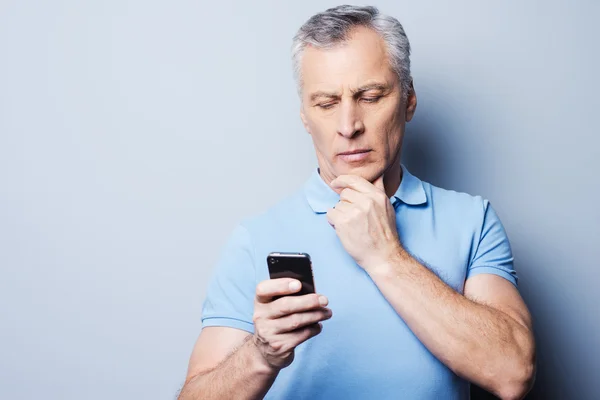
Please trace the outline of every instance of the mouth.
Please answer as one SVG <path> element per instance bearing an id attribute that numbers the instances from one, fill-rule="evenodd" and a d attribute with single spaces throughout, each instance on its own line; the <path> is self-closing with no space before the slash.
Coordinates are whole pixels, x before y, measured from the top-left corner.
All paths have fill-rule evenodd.
<path id="1" fill-rule="evenodd" d="M 339 157 L 346 162 L 354 162 L 361 161 L 368 157 L 369 153 L 373 150 L 369 149 L 359 149 L 355 150 L 344 152 L 338 154 Z"/>

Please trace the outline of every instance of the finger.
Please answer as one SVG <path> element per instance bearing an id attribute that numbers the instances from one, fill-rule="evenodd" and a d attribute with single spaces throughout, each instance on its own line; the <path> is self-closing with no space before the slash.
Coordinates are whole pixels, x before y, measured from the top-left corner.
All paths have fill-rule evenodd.
<path id="1" fill-rule="evenodd" d="M 379 189 L 385 193 L 386 192 L 385 189 L 383 177 L 383 174 L 379 176 L 373 183 L 374 186 Z"/>
<path id="2" fill-rule="evenodd" d="M 373 185 L 368 181 L 362 177 L 357 175 L 340 175 L 331 182 L 331 187 L 337 192 L 344 188 L 349 187 L 359 192 L 364 193 L 368 193 L 373 191 Z"/>
<path id="3" fill-rule="evenodd" d="M 288 296 L 277 299 L 270 304 L 269 311 L 269 318 L 276 319 L 291 314 L 309 311 L 320 310 L 328 304 L 328 300 L 325 296 L 312 293 L 300 296 Z"/>
<path id="4" fill-rule="evenodd" d="M 324 309 L 306 312 L 292 314 L 276 320 L 276 327 L 274 331 L 275 334 L 279 334 L 291 332 L 319 322 L 327 320 L 332 317 L 332 310 L 325 308 Z"/>
<path id="5" fill-rule="evenodd" d="M 277 335 L 278 341 L 286 344 L 284 350 L 291 350 L 307 340 L 319 334 L 322 330 L 322 323 L 319 322 L 294 331 Z"/>
<path id="6" fill-rule="evenodd" d="M 347 187 L 342 190 L 340 194 L 340 201 L 342 201 L 350 203 L 357 203 L 361 201 L 362 198 L 363 200 L 363 195 L 355 190 L 351 188 Z"/>
<path id="7" fill-rule="evenodd" d="M 259 283 L 256 288 L 256 300 L 261 303 L 267 303 L 271 302 L 273 297 L 292 294 L 298 292 L 301 288 L 301 284 L 299 280 L 291 278 L 280 278 L 276 279 L 265 280 Z"/>

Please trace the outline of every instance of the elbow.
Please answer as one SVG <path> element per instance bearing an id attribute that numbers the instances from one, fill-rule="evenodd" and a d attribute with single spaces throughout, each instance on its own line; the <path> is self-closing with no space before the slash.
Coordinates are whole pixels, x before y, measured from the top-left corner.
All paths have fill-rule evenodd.
<path id="1" fill-rule="evenodd" d="M 531 364 L 523 367 L 523 370 L 518 378 L 509 382 L 505 382 L 497 391 L 498 397 L 503 400 L 518 400 L 523 399 L 532 388 L 535 377 L 535 365 Z"/>
<path id="2" fill-rule="evenodd" d="M 513 358 L 515 362 L 511 363 L 511 371 L 504 374 L 505 378 L 498 386 L 496 393 L 502 400 L 512 400 L 523 399 L 531 389 L 535 380 L 536 372 L 536 364 L 535 347 L 532 335 L 530 335 L 526 346 L 521 347 L 522 351 L 521 356 Z"/>

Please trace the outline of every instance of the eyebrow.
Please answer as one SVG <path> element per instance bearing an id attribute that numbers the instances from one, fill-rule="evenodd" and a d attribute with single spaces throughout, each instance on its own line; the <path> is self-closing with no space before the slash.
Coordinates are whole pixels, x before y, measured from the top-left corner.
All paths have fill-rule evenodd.
<path id="1" fill-rule="evenodd" d="M 373 83 L 371 84 L 364 85 L 358 88 L 351 91 L 352 95 L 354 96 L 361 93 L 371 90 L 376 90 L 385 91 L 389 89 L 391 85 L 380 83 Z M 339 93 L 335 92 L 318 91 L 310 95 L 310 101 L 313 101 L 320 97 L 331 98 L 339 97 Z"/>
<path id="2" fill-rule="evenodd" d="M 352 94 L 354 95 L 358 93 L 362 93 L 371 90 L 376 90 L 385 91 L 389 89 L 391 85 L 380 83 L 374 83 L 370 84 L 364 85 L 355 90 L 351 90 Z"/>

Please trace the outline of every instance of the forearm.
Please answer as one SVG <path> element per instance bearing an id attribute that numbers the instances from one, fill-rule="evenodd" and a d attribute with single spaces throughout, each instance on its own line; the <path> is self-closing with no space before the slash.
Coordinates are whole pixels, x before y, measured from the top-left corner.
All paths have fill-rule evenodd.
<path id="1" fill-rule="evenodd" d="M 524 376 L 528 376 L 526 371 L 531 353 L 533 339 L 530 331 L 510 316 L 494 308 L 471 301 L 455 291 L 438 278 L 435 274 L 405 253 L 390 264 L 369 272 L 373 280 L 388 301 L 426 347 L 442 362 L 457 374 L 502 397 L 511 398 L 515 392 L 520 394 Z"/>
<path id="2" fill-rule="evenodd" d="M 201 400 L 230 398 L 241 399 L 262 399 L 272 385 L 279 371 L 268 365 L 254 344 L 251 334 L 243 345 L 231 354 L 225 360 L 212 370 L 199 374 L 188 380 L 182 389 L 178 400 Z"/>

